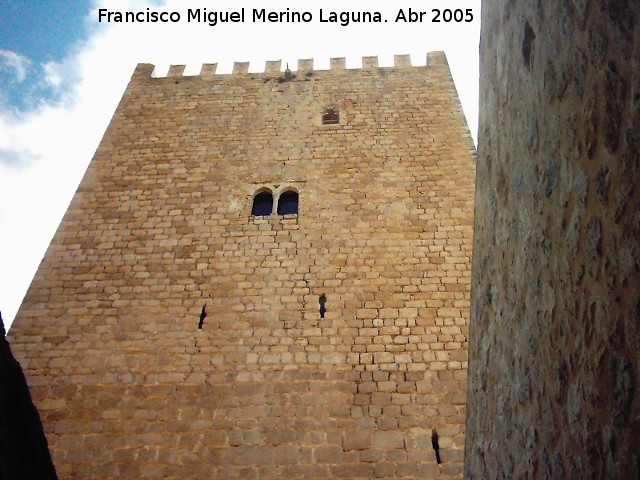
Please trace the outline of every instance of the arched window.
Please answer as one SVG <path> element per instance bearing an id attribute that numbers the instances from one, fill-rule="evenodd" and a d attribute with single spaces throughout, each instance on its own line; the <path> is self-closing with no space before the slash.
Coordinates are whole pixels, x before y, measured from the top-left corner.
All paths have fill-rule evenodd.
<path id="1" fill-rule="evenodd" d="M 338 124 L 339 122 L 339 115 L 338 110 L 333 108 L 334 107 L 327 107 L 324 112 L 322 116 L 322 124 Z"/>
<path id="2" fill-rule="evenodd" d="M 298 214 L 298 193 L 294 191 L 286 191 L 279 196 L 278 203 L 277 211 L 278 215 L 294 214 Z"/>
<path id="3" fill-rule="evenodd" d="M 255 195 L 253 200 L 253 204 L 252 208 L 251 215 L 258 216 L 266 216 L 271 215 L 273 206 L 273 194 L 269 191 L 264 191 Z"/>

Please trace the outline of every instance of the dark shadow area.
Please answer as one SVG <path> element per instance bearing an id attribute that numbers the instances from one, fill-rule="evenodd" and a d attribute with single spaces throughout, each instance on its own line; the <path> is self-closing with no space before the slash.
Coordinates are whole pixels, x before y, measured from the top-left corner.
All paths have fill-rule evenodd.
<path id="1" fill-rule="evenodd" d="M 5 328 L 0 314 L 0 480 L 46 480 L 58 478 L 49 453 L 47 441 L 41 424 L 39 415 L 32 401 L 28 386 L 20 365 L 14 358 L 9 345 L 5 337 Z"/>

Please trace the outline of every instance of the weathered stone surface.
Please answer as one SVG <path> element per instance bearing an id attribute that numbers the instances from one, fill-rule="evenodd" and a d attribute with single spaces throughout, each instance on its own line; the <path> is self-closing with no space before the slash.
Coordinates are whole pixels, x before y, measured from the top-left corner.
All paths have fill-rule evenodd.
<path id="1" fill-rule="evenodd" d="M 521 0 L 487 0 L 483 1 L 480 127 L 475 209 L 473 287 L 466 444 L 466 477 L 471 478 L 637 478 L 640 473 L 639 331 L 640 327 L 640 163 L 638 153 L 640 51 L 637 36 L 640 3 L 631 1 L 584 0 L 568 2 Z"/>
<path id="2" fill-rule="evenodd" d="M 411 475 L 428 471 L 433 461 L 433 449 L 410 442 L 411 428 L 459 428 L 442 446 L 447 478 L 460 478 L 462 471 L 465 379 L 469 313 L 474 151 L 443 53 L 435 53 L 425 67 L 374 68 L 377 61 L 368 58 L 369 69 L 348 70 L 340 60 L 331 71 L 316 71 L 308 61 L 288 78 L 273 62 L 264 74 L 247 73 L 246 65 L 237 63 L 235 75 L 217 75 L 207 66 L 203 76 L 182 77 L 176 68 L 170 78 L 151 78 L 152 65 L 139 65 L 32 284 L 10 333 L 17 356 L 22 360 L 42 417 L 59 474 L 64 478 L 331 478 L 335 476 Z M 276 199 L 291 188 L 299 193 L 299 214 L 251 216 L 253 195 L 270 189 Z M 321 117 L 328 107 L 338 110 L 340 123 L 322 124 Z M 320 298 L 325 298 L 325 314 L 320 313 Z"/>

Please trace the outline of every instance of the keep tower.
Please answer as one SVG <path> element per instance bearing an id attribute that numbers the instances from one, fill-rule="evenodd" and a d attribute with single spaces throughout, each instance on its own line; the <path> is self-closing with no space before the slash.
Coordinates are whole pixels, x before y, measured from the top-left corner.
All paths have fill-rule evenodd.
<path id="1" fill-rule="evenodd" d="M 361 69 L 346 69 L 344 59 L 331 59 L 331 70 L 315 71 L 311 60 L 300 60 L 296 71 L 282 70 L 280 62 L 268 62 L 265 73 L 249 73 L 247 63 L 236 63 L 232 75 L 215 74 L 215 65 L 204 65 L 199 76 L 183 76 L 184 67 L 172 66 L 166 78 L 153 77 L 154 66 L 140 63 L 34 279 L 9 335 L 16 357 L 21 361 L 42 420 L 60 478 L 363 478 L 382 477 L 457 478 L 462 475 L 466 389 L 475 151 L 443 52 L 428 53 L 426 66 L 412 67 L 407 56 L 397 56 L 394 67 L 380 68 L 376 57 L 365 57 Z"/>

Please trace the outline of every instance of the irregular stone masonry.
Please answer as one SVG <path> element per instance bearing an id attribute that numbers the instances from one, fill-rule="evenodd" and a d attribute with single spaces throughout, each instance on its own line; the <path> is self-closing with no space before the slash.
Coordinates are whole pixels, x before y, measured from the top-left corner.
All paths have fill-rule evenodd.
<path id="1" fill-rule="evenodd" d="M 466 462 L 466 476 L 471 479 L 504 478 L 576 479 L 640 479 L 640 211 L 640 3 L 628 1 L 483 0 L 482 11 L 479 153 L 476 203 Z"/>
<path id="2" fill-rule="evenodd" d="M 475 151 L 443 53 L 430 53 L 427 66 L 412 68 L 406 56 L 398 56 L 395 67 L 379 69 L 376 57 L 365 57 L 362 69 L 346 69 L 344 59 L 332 59 L 330 71 L 315 71 L 311 60 L 300 61 L 297 72 L 282 72 L 280 62 L 267 62 L 266 73 L 248 73 L 248 64 L 236 64 L 232 75 L 216 75 L 214 65 L 205 65 L 200 76 L 182 76 L 183 67 L 173 66 L 166 78 L 152 78 L 153 65 L 139 65 L 27 294 L 10 334 L 42 417 L 56 467 L 61 478 L 326 478 L 461 477 L 463 459 Z M 276 194 L 290 188 L 299 193 L 299 214 L 251 217 L 253 194 L 269 188 Z M 322 125 L 321 118 L 327 106 L 338 110 L 339 124 Z M 432 431 L 437 430 L 442 464 L 436 463 Z M 326 314 L 321 318 L 319 300 L 325 294 Z"/>

